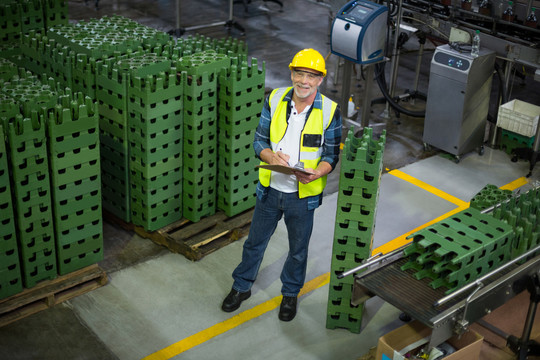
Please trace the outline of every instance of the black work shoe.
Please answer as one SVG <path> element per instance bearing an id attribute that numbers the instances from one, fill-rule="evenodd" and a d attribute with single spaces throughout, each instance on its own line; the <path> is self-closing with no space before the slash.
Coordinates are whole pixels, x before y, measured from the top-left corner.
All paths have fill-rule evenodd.
<path id="1" fill-rule="evenodd" d="M 233 289 L 232 289 L 225 299 L 224 300 L 222 304 L 222 310 L 226 312 L 231 312 L 237 310 L 240 306 L 242 302 L 243 301 L 247 299 L 251 296 L 251 291 L 249 290 L 246 292 L 239 292 Z"/>
<path id="2" fill-rule="evenodd" d="M 297 302 L 297 297 L 295 297 L 283 296 L 280 308 L 279 314 L 278 316 L 281 321 L 289 321 L 293 320 L 296 314 Z"/>

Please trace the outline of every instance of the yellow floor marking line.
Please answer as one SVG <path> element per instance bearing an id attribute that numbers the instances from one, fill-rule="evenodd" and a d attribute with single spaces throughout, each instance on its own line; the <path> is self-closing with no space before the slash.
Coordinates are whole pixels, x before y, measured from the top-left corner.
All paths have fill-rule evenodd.
<path id="1" fill-rule="evenodd" d="M 512 191 L 528 183 L 528 181 L 526 177 L 521 177 L 510 183 L 499 188 L 502 190 L 510 190 Z"/>
<path id="2" fill-rule="evenodd" d="M 252 308 L 242 312 L 235 316 L 201 331 L 167 347 L 143 358 L 143 360 L 167 360 L 203 343 L 240 325 L 265 313 L 273 310 L 280 306 L 282 296 L 280 295 Z M 325 285 L 329 283 L 329 272 L 314 278 L 306 283 L 298 296 L 301 296 Z"/>
<path id="3" fill-rule="evenodd" d="M 406 237 L 422 229 L 457 213 L 469 207 L 469 203 L 463 201 L 441 191 L 436 188 L 398 170 L 393 170 L 388 173 L 420 187 L 427 191 L 428 191 L 457 205 L 458 207 L 416 228 L 372 250 L 372 254 L 383 253 L 387 253 L 404 245 L 411 241 Z M 521 177 L 501 187 L 502 190 L 510 190 L 512 191 L 528 183 L 528 181 L 525 177 Z"/>
<path id="4" fill-rule="evenodd" d="M 388 173 L 401 179 L 419 187 L 425 190 L 454 204 L 459 207 L 468 207 L 468 203 L 459 199 L 436 188 L 435 187 L 415 178 L 399 170 L 393 170 Z"/>

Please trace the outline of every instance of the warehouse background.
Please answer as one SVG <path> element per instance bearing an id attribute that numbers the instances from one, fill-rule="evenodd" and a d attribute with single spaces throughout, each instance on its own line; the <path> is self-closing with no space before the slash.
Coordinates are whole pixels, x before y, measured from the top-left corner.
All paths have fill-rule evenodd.
<path id="1" fill-rule="evenodd" d="M 230 271 L 238 259 L 239 241 L 198 262 L 194 263 L 119 225 L 131 223 L 149 232 L 184 218 L 196 223 L 220 210 L 232 218 L 253 206 L 252 186 L 257 179 L 250 144 L 264 95 L 274 87 L 290 85 L 289 61 L 300 48 L 312 47 L 327 55 L 329 74 L 321 90 L 338 102 L 341 97 L 338 58 L 329 54 L 328 30 L 334 8 L 322 2 L 304 0 L 288 1 L 282 8 L 273 2 L 255 1 L 234 4 L 234 20 L 245 29 L 216 26 L 186 32 L 171 45 L 168 33 L 177 34 L 179 24 L 184 27 L 228 19 L 228 6 L 222 1 L 179 2 L 179 20 L 175 1 L 100 1 L 68 1 L 56 21 L 66 24 L 66 31 L 21 38 L 24 45 L 17 63 L 37 74 L 48 72 L 53 79 L 42 79 L 6 64 L 2 73 L 20 77 L 10 81 L 5 99 L 20 99 L 29 120 L 16 119 L 16 127 L 3 126 L 12 152 L 24 145 L 26 150 L 3 165 L 11 168 L 16 191 L 30 195 L 33 200 L 50 195 L 52 207 L 31 218 L 31 223 L 49 225 L 28 239 L 30 245 L 37 237 L 43 267 L 36 272 L 28 265 L 35 260 L 28 256 L 20 282 L 8 288 L 12 293 L 95 263 L 113 280 L 107 287 L 121 297 L 136 297 L 139 303 L 127 304 L 120 299 L 91 293 L 4 327 L 1 346 L 11 358 L 140 358 L 225 319 L 225 315 L 215 311 L 230 286 Z M 341 350 L 340 357 L 351 358 L 366 353 L 380 335 L 398 324 L 396 309 L 376 302 L 367 311 L 368 324 L 361 337 L 342 330 L 328 331 L 319 322 L 316 339 L 325 338 L 326 344 L 314 344 L 289 329 L 283 329 L 286 338 L 298 341 L 289 351 L 307 358 L 333 358 Z M 372 112 L 372 121 L 385 126 L 387 134 L 383 171 L 400 168 L 436 154 L 425 150 L 422 142 L 422 120 L 391 114 L 389 119 L 380 118 L 384 105 L 376 105 Z M 398 87 L 406 90 L 412 83 L 416 52 L 403 55 Z M 36 126 L 37 110 L 43 106 L 55 109 L 55 118 L 48 119 L 50 138 L 47 152 L 40 143 L 46 128 Z M 539 85 L 527 77 L 517 81 L 514 90 L 523 100 L 540 98 Z M 48 170 L 32 166 L 32 173 L 18 173 L 18 161 L 48 163 L 34 154 L 55 155 Z M 63 49 L 65 39 L 83 39 L 82 54 L 72 58 Z M 329 204 L 335 204 L 340 168 L 332 174 L 326 193 Z M 249 336 L 253 344 L 245 354 L 258 352 L 269 333 Z M 66 239 L 67 248 L 51 246 L 52 225 L 43 222 L 54 217 L 56 239 Z M 16 195 L 13 206 L 25 213 L 36 203 Z M 163 335 L 156 344 L 140 344 L 141 332 Z M 424 56 L 420 87 L 426 90 L 430 56 Z M 353 96 L 358 105 L 364 91 L 359 68 Z M 322 247 L 321 261 L 315 265 L 327 272 L 330 255 L 326 247 Z M 314 308 L 326 296 L 313 294 L 300 305 Z M 139 316 L 158 318 L 159 328 L 152 329 L 132 311 Z M 319 237 L 331 241 L 333 230 L 321 225 Z M 222 343 L 211 343 L 205 354 L 223 352 Z M 330 207 L 321 209 L 331 225 L 336 211 Z M 123 65 L 116 69 L 112 60 L 94 63 L 91 56 L 113 59 Z M 282 256 L 277 248 L 267 256 L 272 264 Z M 75 205 L 80 224 L 75 226 L 69 215 Z M 520 162 L 511 171 L 523 174 L 527 165 Z M 25 184 L 25 176 L 34 176 L 40 183 Z M 143 40 L 138 44 L 129 40 L 126 31 Z M 52 194 L 43 194 L 44 181 L 49 181 Z M 35 20 L 27 30 L 31 34 L 40 24 Z M 150 286 L 161 282 L 170 292 Z M 170 198 L 182 199 L 182 208 Z M 68 124 L 77 121 L 77 132 Z M 273 350 L 262 350 L 268 359 Z M 166 126 L 154 127 L 165 118 Z M 64 90 L 67 83 L 73 84 L 71 91 Z M 95 278 L 105 283 L 102 272 Z M 167 315 L 173 309 L 179 316 Z"/>

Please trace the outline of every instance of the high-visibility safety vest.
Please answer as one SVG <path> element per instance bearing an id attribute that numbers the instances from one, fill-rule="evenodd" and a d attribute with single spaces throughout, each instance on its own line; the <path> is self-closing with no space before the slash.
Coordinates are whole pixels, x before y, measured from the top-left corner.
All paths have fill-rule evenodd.
<path id="1" fill-rule="evenodd" d="M 316 108 L 312 108 L 309 117 L 306 121 L 300 137 L 300 148 L 299 161 L 304 162 L 304 168 L 309 168 L 316 169 L 320 161 L 322 153 L 324 140 L 324 132 L 328 127 L 334 115 L 337 105 L 338 104 L 322 95 L 322 109 Z M 287 112 L 288 102 L 283 100 L 293 87 L 279 88 L 272 91 L 269 98 L 269 102 L 271 115 L 270 136 L 270 141 L 273 152 L 276 152 L 278 144 L 285 134 L 288 126 L 287 120 Z M 303 198 L 321 194 L 326 184 L 327 176 L 325 175 L 307 184 L 298 183 L 299 198 Z M 270 186 L 271 171 L 259 168 L 259 180 L 262 185 L 266 187 Z M 260 164 L 266 165 L 265 161 Z"/>

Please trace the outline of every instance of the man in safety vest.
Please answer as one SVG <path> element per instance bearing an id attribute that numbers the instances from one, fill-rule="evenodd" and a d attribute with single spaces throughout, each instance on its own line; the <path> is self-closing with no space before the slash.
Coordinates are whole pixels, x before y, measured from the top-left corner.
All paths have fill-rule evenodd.
<path id="1" fill-rule="evenodd" d="M 281 291 L 283 296 L 278 317 L 283 321 L 290 321 L 296 316 L 297 296 L 304 284 L 307 264 L 308 247 L 313 227 L 314 211 L 322 202 L 322 193 L 326 184 L 326 177 L 335 167 L 339 160 L 342 125 L 340 110 L 336 103 L 321 94 L 318 89 L 326 74 L 325 61 L 318 51 L 311 49 L 304 49 L 297 53 L 290 64 L 292 87 L 274 89 L 265 102 L 255 136 L 253 145 L 256 154 L 261 161 L 261 165 L 282 165 L 288 167 L 303 167 L 305 172 L 294 170 L 289 174 L 259 168 L 259 182 L 256 189 L 257 198 L 249 235 L 243 246 L 242 260 L 232 274 L 234 281 L 231 291 L 223 301 L 222 311 L 231 312 L 239 308 L 241 302 L 249 298 L 251 294 L 251 287 L 255 280 L 268 243 L 279 221 L 283 215 L 287 229 L 289 242 L 289 252 L 281 273 L 282 287 Z"/>

